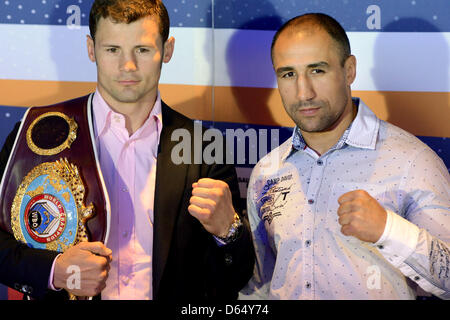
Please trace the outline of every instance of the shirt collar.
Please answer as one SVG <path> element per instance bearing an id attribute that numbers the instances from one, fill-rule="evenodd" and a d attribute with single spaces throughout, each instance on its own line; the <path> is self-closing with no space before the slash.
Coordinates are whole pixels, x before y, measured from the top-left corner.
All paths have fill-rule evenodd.
<path id="1" fill-rule="evenodd" d="M 156 100 L 154 105 L 148 117 L 142 126 L 134 133 L 132 137 L 134 137 L 138 139 L 146 137 L 149 134 L 154 131 L 152 125 L 154 121 L 156 126 L 156 130 L 158 138 L 158 145 L 159 143 L 159 139 L 162 127 L 162 117 L 161 100 L 159 91 L 158 90 Z"/>
<path id="2" fill-rule="evenodd" d="M 375 148 L 379 130 L 380 120 L 370 109 L 363 101 L 358 98 L 353 98 L 353 101 L 358 108 L 358 113 L 351 126 L 350 131 L 347 137 L 345 142 L 349 145 L 356 147 L 375 150 Z"/>
<path id="3" fill-rule="evenodd" d="M 96 137 L 100 136 L 110 127 L 111 123 L 111 118 L 115 113 L 106 102 L 97 89 L 94 95 L 92 105 L 93 103 L 93 115 L 95 123 L 95 129 Z M 160 92 L 158 90 L 156 100 L 151 112 L 149 116 L 144 123 L 132 136 L 143 136 L 150 126 L 152 121 L 155 120 L 157 128 L 158 138 L 161 132 L 162 128 L 162 112 Z M 158 141 L 159 144 L 159 137 Z"/>
<path id="4" fill-rule="evenodd" d="M 346 130 L 333 149 L 337 149 L 342 148 L 344 144 L 347 144 L 358 148 L 375 149 L 376 142 L 380 123 L 380 121 L 377 117 L 361 99 L 356 97 L 352 99 L 354 104 L 358 107 L 358 111 L 356 117 Z M 297 151 L 300 151 L 306 149 L 307 145 L 301 133 L 300 129 L 296 126 L 293 131 L 291 148 L 284 154 L 283 159 L 285 159 Z"/>
<path id="5" fill-rule="evenodd" d="M 101 136 L 108 126 L 109 128 L 110 116 L 113 112 L 110 108 L 97 89 L 94 94 L 93 101 L 92 99 L 92 104 L 93 116 L 95 124 L 95 129 L 96 137 Z"/>

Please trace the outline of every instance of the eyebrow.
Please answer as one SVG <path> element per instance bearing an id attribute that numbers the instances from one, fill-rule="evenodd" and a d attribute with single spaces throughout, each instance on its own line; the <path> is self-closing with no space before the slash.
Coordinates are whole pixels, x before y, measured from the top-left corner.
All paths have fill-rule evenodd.
<path id="1" fill-rule="evenodd" d="M 329 65 L 328 63 L 324 61 L 320 61 L 320 62 L 313 63 L 308 65 L 307 67 L 310 68 L 324 67 L 328 67 Z"/>
<path id="2" fill-rule="evenodd" d="M 120 45 L 112 44 L 104 43 L 106 44 L 102 44 L 101 47 L 109 48 L 112 47 L 117 48 L 121 48 L 121 46 Z M 149 44 L 139 44 L 133 47 L 136 48 L 153 48 L 155 47 Z"/>
<path id="3" fill-rule="evenodd" d="M 311 69 L 319 67 L 329 67 L 329 65 L 327 62 L 323 61 L 318 61 L 320 62 L 315 62 L 307 65 L 306 67 L 309 69 Z M 276 68 L 276 73 L 278 74 L 295 70 L 295 68 L 291 66 L 285 66 L 277 69 Z"/>
<path id="4" fill-rule="evenodd" d="M 276 73 L 279 74 L 285 72 L 291 71 L 295 69 L 294 68 L 289 66 L 285 67 L 281 67 L 277 69 L 276 68 Z"/>

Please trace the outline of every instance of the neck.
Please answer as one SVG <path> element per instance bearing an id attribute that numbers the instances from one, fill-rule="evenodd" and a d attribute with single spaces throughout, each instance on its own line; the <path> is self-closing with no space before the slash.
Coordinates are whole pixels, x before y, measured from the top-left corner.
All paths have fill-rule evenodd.
<path id="1" fill-rule="evenodd" d="M 357 108 L 352 102 L 350 107 L 346 108 L 346 110 L 335 123 L 333 126 L 325 131 L 319 132 L 307 132 L 300 130 L 305 141 L 307 145 L 317 153 L 319 154 L 319 156 L 325 153 L 338 142 L 350 124 L 356 116 L 357 112 Z"/>
<path id="2" fill-rule="evenodd" d="M 113 111 L 119 113 L 123 115 L 125 119 L 125 126 L 130 136 L 135 132 L 142 126 L 149 116 L 151 112 L 156 101 L 157 96 L 156 92 L 152 95 L 138 101 L 134 102 L 121 102 L 111 98 L 108 94 L 104 95 L 104 93 L 100 92 L 102 96 L 107 103 Z"/>

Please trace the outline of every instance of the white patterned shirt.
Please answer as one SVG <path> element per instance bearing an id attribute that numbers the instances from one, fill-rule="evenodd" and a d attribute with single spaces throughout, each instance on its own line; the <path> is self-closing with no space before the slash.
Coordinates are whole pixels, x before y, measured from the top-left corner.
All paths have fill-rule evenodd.
<path id="1" fill-rule="evenodd" d="M 381 120 L 358 98 L 353 99 L 358 108 L 357 116 L 335 146 L 320 157 L 306 145 L 299 130 L 295 127 L 293 136 L 266 156 L 255 166 L 249 182 L 247 203 L 257 259 L 254 276 L 240 294 L 241 299 L 415 299 L 417 285 L 428 292 L 445 299 L 450 299 L 450 180 L 448 171 L 440 158 L 428 147 L 414 136 L 401 129 Z M 365 190 L 388 211 L 386 229 L 376 244 L 361 241 L 351 236 L 344 236 L 341 232 L 337 212 L 339 205 L 337 200 L 343 193 L 359 189 Z"/>

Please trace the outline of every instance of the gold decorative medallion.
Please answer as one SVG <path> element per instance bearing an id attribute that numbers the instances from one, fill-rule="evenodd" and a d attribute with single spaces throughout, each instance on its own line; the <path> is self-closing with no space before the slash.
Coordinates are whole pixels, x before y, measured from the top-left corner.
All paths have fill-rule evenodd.
<path id="1" fill-rule="evenodd" d="M 45 162 L 33 168 L 24 178 L 17 191 L 11 207 L 11 225 L 15 238 L 34 248 L 46 249 L 63 252 L 69 247 L 83 241 L 88 241 L 88 235 L 85 222 L 94 215 L 94 207 L 92 203 L 87 206 L 84 205 L 85 189 L 78 168 L 65 158 L 54 162 Z"/>
<path id="2" fill-rule="evenodd" d="M 48 112 L 41 115 L 34 120 L 28 128 L 26 135 L 27 144 L 33 152 L 39 155 L 54 155 L 59 153 L 67 148 L 70 148 L 71 145 L 75 140 L 77 136 L 77 130 L 78 126 L 74 119 L 67 116 L 63 113 L 59 112 Z"/>

